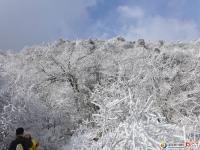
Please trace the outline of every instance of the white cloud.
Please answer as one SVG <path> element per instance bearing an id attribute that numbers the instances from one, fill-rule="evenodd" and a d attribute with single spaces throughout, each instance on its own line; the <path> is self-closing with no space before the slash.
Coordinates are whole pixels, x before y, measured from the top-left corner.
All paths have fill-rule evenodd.
<path id="1" fill-rule="evenodd" d="M 169 41 L 178 40 L 190 40 L 198 37 L 200 33 L 196 23 L 195 22 L 189 21 L 184 21 L 174 18 L 169 18 L 158 16 L 151 16 L 142 12 L 145 12 L 141 9 L 143 8 L 136 7 L 132 7 L 124 6 L 123 5 L 124 11 L 119 11 L 120 15 L 119 21 L 121 22 L 121 29 L 118 33 L 124 36 L 128 39 L 131 40 L 135 39 L 142 38 L 150 40 L 157 40 L 161 39 Z M 134 12 L 141 12 L 141 13 L 143 15 L 136 15 L 139 17 L 132 17 L 132 19 L 125 17 L 127 16 L 131 16 L 131 14 L 137 14 Z M 119 9 L 123 8 L 120 5 Z"/>
<path id="2" fill-rule="evenodd" d="M 83 29 L 87 28 L 88 22 L 90 22 L 90 16 L 89 18 L 88 8 L 94 6 L 98 0 L 19 0 L 0 0 L 0 49 L 17 48 L 21 48 L 26 45 L 30 45 L 40 43 L 44 41 L 48 41 L 55 40 L 61 37 L 74 38 L 81 37 L 84 33 Z"/>
<path id="3" fill-rule="evenodd" d="M 138 19 L 143 18 L 144 14 L 143 8 L 142 10 L 140 7 L 129 8 L 131 7 L 125 6 L 119 6 L 118 9 L 119 14 L 120 13 L 122 17 L 129 18 L 137 18 L 135 19 L 140 18 Z"/>

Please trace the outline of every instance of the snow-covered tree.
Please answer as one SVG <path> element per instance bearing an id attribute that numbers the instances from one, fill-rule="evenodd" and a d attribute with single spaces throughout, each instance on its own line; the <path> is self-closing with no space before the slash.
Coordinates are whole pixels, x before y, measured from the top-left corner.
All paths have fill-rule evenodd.
<path id="1" fill-rule="evenodd" d="M 52 150 L 58 149 L 65 145 L 73 133 L 71 142 L 72 148 L 77 149 L 158 149 L 159 140 L 178 139 L 182 139 L 182 136 L 178 137 L 170 133 L 182 133 L 182 129 L 178 129 L 177 126 L 183 126 L 186 124 L 197 124 L 199 119 L 199 79 L 200 74 L 199 55 L 200 42 L 196 41 L 185 43 L 165 43 L 162 41 L 151 43 L 143 40 L 133 41 L 127 41 L 119 36 L 118 38 L 107 40 L 95 40 L 69 41 L 61 40 L 44 45 L 27 48 L 25 48 L 19 52 L 0 52 L 0 149 L 6 149 L 9 143 L 14 137 L 15 129 L 20 126 L 24 127 L 26 131 L 31 132 L 35 138 L 39 140 L 41 149 Z"/>

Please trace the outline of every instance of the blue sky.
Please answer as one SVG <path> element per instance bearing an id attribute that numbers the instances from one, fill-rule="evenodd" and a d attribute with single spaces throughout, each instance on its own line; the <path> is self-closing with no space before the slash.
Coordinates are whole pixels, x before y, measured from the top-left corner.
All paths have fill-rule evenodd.
<path id="1" fill-rule="evenodd" d="M 6 50 L 7 49 L 21 49 L 25 46 L 29 46 L 39 44 L 43 42 L 48 42 L 56 40 L 60 38 L 69 39 L 81 39 L 96 38 L 105 39 L 117 36 L 122 36 L 129 40 L 135 40 L 139 38 L 143 38 L 147 40 L 153 40 L 153 41 L 161 39 L 168 41 L 187 40 L 197 39 L 200 34 L 200 0 L 0 0 L 0 49 Z"/>

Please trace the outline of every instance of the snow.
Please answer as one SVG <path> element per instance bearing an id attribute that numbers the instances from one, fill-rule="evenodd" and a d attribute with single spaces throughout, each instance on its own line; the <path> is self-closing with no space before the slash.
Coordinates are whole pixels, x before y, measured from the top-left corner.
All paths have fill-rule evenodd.
<path id="1" fill-rule="evenodd" d="M 110 149 L 117 150 L 127 149 L 142 150 L 160 150 L 159 145 L 161 141 L 171 143 L 182 142 L 188 138 L 191 133 L 199 133 L 199 126 L 200 104 L 199 99 L 200 87 L 200 63 L 200 48 L 199 40 L 186 42 L 165 43 L 164 41 L 152 42 L 147 42 L 142 39 L 135 41 L 127 41 L 121 37 L 108 40 L 95 40 L 69 41 L 61 40 L 44 45 L 26 48 L 17 53 L 11 52 L 0 52 L 0 149 L 5 149 L 13 138 L 15 130 L 18 126 L 23 126 L 25 130 L 32 133 L 34 138 L 40 140 L 40 150 L 44 149 L 53 150 L 57 149 L 70 150 L 106 150 Z"/>

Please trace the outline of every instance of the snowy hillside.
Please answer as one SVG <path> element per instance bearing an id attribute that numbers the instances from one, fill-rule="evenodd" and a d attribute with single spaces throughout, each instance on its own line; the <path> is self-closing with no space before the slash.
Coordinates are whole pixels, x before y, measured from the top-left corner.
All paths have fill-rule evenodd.
<path id="1" fill-rule="evenodd" d="M 145 150 L 160 150 L 159 145 L 162 140 L 168 143 L 186 140 L 186 135 L 195 132 L 199 130 L 200 100 L 200 41 L 170 43 L 166 43 L 162 41 L 154 42 L 146 42 L 141 39 L 137 41 L 127 41 L 120 37 L 105 41 L 101 40 L 69 41 L 60 40 L 54 43 L 24 49 L 19 52 L 0 52 L 0 149 L 4 150 L 13 138 L 16 127 L 22 126 L 34 136 L 40 142 L 41 150 L 56 150 L 67 144 L 66 149 L 83 150 L 120 150 L 124 149 Z"/>

